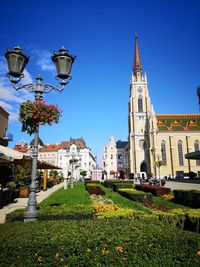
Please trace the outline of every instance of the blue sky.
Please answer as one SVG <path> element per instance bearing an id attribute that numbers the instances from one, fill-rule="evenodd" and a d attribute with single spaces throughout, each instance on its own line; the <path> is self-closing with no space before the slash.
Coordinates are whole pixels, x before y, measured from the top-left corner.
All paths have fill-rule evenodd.
<path id="1" fill-rule="evenodd" d="M 0 32 L 0 103 L 10 114 L 9 130 L 14 136 L 14 141 L 10 143 L 11 148 L 17 142 L 24 139 L 29 143 L 33 137 L 21 132 L 21 126 L 17 119 L 20 102 L 29 99 L 33 99 L 33 95 L 24 91 L 15 92 L 9 84 L 5 76 L 6 70 L 4 55 L 7 48 L 12 48 L 17 45 L 21 46 L 25 54 L 30 55 L 30 60 L 26 70 L 25 82 L 34 81 L 37 75 L 41 73 L 46 83 L 58 84 L 54 77 L 56 73 L 54 67 L 49 59 L 54 50 L 58 51 L 63 44 L 70 53 L 77 56 L 71 72 L 73 78 L 62 93 L 54 92 L 44 95 L 44 99 L 49 103 L 57 104 L 64 112 L 59 124 L 51 126 L 41 126 L 40 131 L 40 136 L 44 143 L 58 143 L 65 140 L 82 137 L 100 161 L 104 146 L 108 143 L 110 136 L 114 135 L 116 139 L 127 140 L 128 132 L 128 109 L 129 87 L 133 61 L 135 32 L 137 32 L 143 69 L 147 74 L 151 99 L 156 113 L 199 113 L 196 89 L 200 82 L 200 47 L 200 0 L 168 0 L 164 1 L 148 0 L 139 1 L 131 0 L 75 0 L 71 1 L 65 0 L 50 1 L 40 0 L 5 0 L 1 1 Z"/>

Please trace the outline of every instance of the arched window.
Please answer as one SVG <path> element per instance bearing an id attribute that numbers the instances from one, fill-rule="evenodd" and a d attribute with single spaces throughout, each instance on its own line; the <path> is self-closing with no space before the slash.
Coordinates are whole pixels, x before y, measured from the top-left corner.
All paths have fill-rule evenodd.
<path id="1" fill-rule="evenodd" d="M 111 154 L 111 159 L 113 159 L 113 154 Z"/>
<path id="2" fill-rule="evenodd" d="M 143 100 L 142 95 L 139 95 L 138 100 L 138 112 L 143 112 Z"/>
<path id="3" fill-rule="evenodd" d="M 166 149 L 166 142 L 163 140 L 162 139 L 161 145 L 161 149 L 162 159 L 162 163 L 163 165 L 167 165 Z"/>
<path id="4" fill-rule="evenodd" d="M 184 165 L 183 154 L 183 147 L 182 142 L 180 139 L 178 142 L 178 153 L 179 161 L 179 165 L 182 166 Z"/>
<path id="5" fill-rule="evenodd" d="M 197 139 L 194 143 L 194 149 L 195 151 L 199 151 L 200 149 L 199 142 Z M 196 160 L 196 165 L 199 166 L 200 166 L 200 160 Z"/>

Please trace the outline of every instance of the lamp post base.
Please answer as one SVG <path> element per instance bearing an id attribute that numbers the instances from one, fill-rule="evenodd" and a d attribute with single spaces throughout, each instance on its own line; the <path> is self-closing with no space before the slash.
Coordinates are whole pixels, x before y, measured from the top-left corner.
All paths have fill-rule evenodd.
<path id="1" fill-rule="evenodd" d="M 38 215 L 39 214 L 38 210 L 31 211 L 27 210 L 24 214 L 23 216 L 24 220 L 24 222 L 30 222 L 37 221 Z"/>

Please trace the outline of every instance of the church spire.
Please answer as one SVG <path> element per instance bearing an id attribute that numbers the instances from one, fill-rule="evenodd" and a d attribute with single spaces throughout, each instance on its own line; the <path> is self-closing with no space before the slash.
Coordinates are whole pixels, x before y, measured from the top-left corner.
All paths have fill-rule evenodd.
<path id="1" fill-rule="evenodd" d="M 140 56 L 138 42 L 138 37 L 136 33 L 135 38 L 135 50 L 134 57 L 133 72 L 134 76 L 138 77 L 136 76 L 139 76 L 136 74 L 140 73 L 141 75 L 142 71 L 142 66 Z"/>

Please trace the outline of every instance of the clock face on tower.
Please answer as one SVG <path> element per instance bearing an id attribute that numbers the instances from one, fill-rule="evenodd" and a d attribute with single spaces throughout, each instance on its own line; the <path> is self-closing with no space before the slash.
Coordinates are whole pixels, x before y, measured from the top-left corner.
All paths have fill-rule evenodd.
<path id="1" fill-rule="evenodd" d="M 143 91 L 144 90 L 140 87 L 137 89 L 138 93 L 142 93 Z"/>

